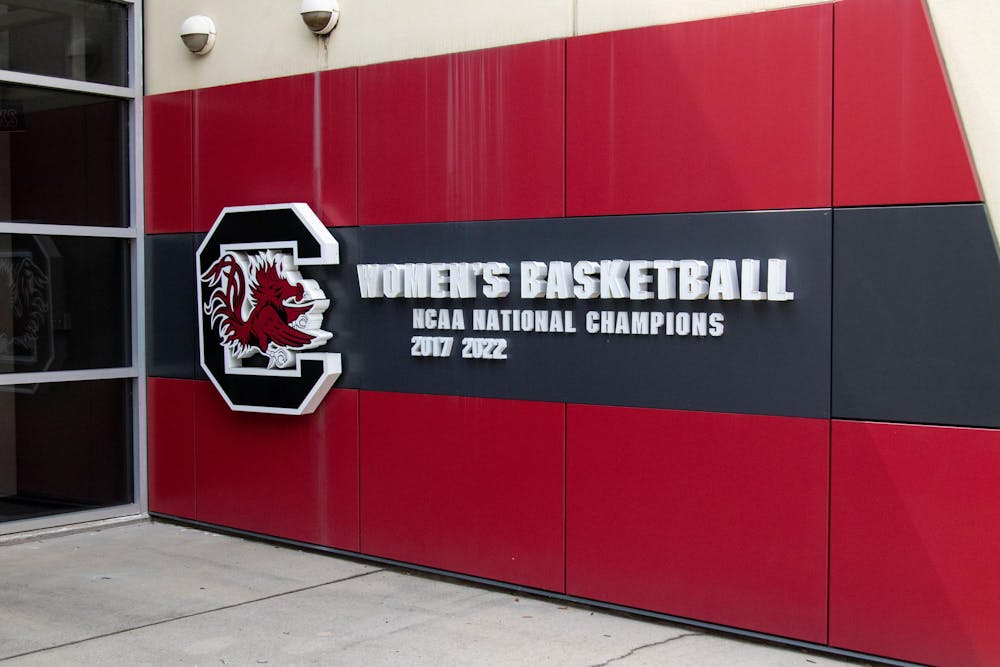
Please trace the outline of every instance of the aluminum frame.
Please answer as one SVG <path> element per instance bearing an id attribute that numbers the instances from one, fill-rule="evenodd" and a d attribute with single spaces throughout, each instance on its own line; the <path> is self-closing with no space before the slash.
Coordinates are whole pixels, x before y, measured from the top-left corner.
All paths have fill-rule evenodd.
<path id="1" fill-rule="evenodd" d="M 132 379 L 132 452 L 133 502 L 120 505 L 0 523 L 0 535 L 4 535 L 111 518 L 145 515 L 148 510 L 146 390 L 145 301 L 143 139 L 143 55 L 142 51 L 143 15 L 143 0 L 110 0 L 128 7 L 128 86 L 118 86 L 4 70 L 0 70 L 0 82 L 99 95 L 126 100 L 129 104 L 128 159 L 130 224 L 123 228 L 0 222 L 0 234 L 29 234 L 126 239 L 130 242 L 131 349 L 133 364 L 129 366 L 68 371 L 52 371 L 0 374 L 0 386 L 30 383 L 115 379 Z"/>

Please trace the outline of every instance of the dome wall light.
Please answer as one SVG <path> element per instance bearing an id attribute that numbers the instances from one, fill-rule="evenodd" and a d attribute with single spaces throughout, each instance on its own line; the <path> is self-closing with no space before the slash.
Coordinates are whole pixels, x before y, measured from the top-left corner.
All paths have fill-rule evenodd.
<path id="1" fill-rule="evenodd" d="M 338 0 L 302 0 L 300 12 L 303 21 L 312 32 L 319 35 L 329 34 L 338 24 L 340 12 Z"/>
<path id="2" fill-rule="evenodd" d="M 216 38 L 216 31 L 214 21 L 206 15 L 194 15 L 185 19 L 181 26 L 180 35 L 186 47 L 195 55 L 204 55 L 211 51 L 214 46 Z"/>

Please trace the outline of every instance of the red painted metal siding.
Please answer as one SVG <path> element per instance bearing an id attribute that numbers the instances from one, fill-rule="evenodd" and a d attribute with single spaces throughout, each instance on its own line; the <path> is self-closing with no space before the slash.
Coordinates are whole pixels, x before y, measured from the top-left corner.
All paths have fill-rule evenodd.
<path id="1" fill-rule="evenodd" d="M 593 35 L 569 40 L 567 56 L 567 215 L 713 211 L 830 206 L 832 6 L 819 6 Z"/>
<path id="2" fill-rule="evenodd" d="M 318 161 L 315 167 L 318 173 L 315 211 L 326 226 L 350 226 L 358 224 L 357 189 L 357 68 L 319 72 L 319 117 L 314 140 L 318 146 Z"/>
<path id="3" fill-rule="evenodd" d="M 980 194 L 922 0 L 845 0 L 835 4 L 834 206 L 847 206 L 981 201 Z"/>
<path id="4" fill-rule="evenodd" d="M 352 148 L 355 134 L 356 116 L 350 93 L 355 74 L 353 69 L 339 72 L 288 77 L 203 89 L 195 92 L 195 231 L 205 231 L 212 225 L 224 206 L 301 201 L 327 216 L 325 225 L 354 224 L 354 156 Z"/>
<path id="5" fill-rule="evenodd" d="M 828 442 L 828 420 L 576 405 L 567 406 L 567 592 L 571 594 L 820 643 L 826 640 L 826 591 Z"/>
<path id="6" fill-rule="evenodd" d="M 563 404 L 391 393 L 361 392 L 361 548 L 364 553 L 555 591 L 563 591 Z"/>
<path id="7" fill-rule="evenodd" d="M 358 472 L 357 390 L 332 389 L 318 410 L 310 415 L 298 417 L 232 412 L 209 382 L 198 382 L 196 386 L 197 415 L 196 422 L 198 520 L 311 543 L 352 550 L 358 550 L 357 492 Z"/>
<path id="8" fill-rule="evenodd" d="M 830 621 L 831 645 L 935 665 L 1000 665 L 1000 550 L 998 484 L 1000 477 L 1000 431 L 994 430 L 862 422 L 834 421 L 832 431 Z"/>
<path id="9" fill-rule="evenodd" d="M 563 210 L 564 41 L 548 41 L 437 57 L 395 62 L 361 68 L 359 78 L 360 224 L 516 218 L 562 216 Z"/>
<path id="10" fill-rule="evenodd" d="M 196 381 L 179 379 L 149 378 L 147 382 L 147 449 L 148 471 L 148 499 L 150 511 L 191 519 L 197 519 L 194 423 Z"/>

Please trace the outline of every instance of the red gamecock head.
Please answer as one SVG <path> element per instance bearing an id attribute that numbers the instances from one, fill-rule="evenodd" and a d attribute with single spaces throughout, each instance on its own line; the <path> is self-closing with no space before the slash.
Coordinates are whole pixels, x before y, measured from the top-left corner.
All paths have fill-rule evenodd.
<path id="1" fill-rule="evenodd" d="M 288 279 L 284 271 L 278 267 L 283 255 L 271 256 L 264 254 L 257 260 L 251 260 L 251 299 L 259 306 L 263 304 L 272 304 L 275 308 L 284 309 L 285 301 L 301 301 L 304 296 L 304 288 L 302 284 L 292 284 Z"/>

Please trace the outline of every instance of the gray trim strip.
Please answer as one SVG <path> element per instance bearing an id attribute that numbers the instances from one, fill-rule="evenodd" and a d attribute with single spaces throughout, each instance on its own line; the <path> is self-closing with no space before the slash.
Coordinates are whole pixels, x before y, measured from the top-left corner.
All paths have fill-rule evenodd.
<path id="1" fill-rule="evenodd" d="M 0 234 L 22 234 L 56 236 L 75 236 L 135 239 L 138 235 L 135 225 L 127 228 L 115 227 L 29 223 L 0 222 Z M 134 165 L 132 177 L 136 177 Z"/>
<path id="2" fill-rule="evenodd" d="M 60 382 L 135 378 L 139 377 L 139 369 L 135 366 L 114 368 L 58 371 L 15 373 L 0 374 L 0 386 L 6 386 L 22 384 L 32 384 L 46 382 Z"/>
<path id="3" fill-rule="evenodd" d="M 72 79 L 39 75 L 7 70 L 0 70 L 0 82 L 26 85 L 77 92 L 95 94 L 126 99 L 130 99 L 141 95 L 141 86 L 127 87 L 82 81 Z"/>

